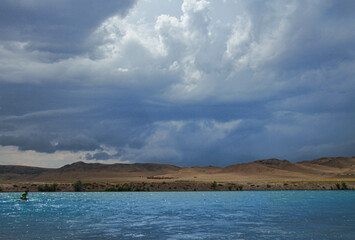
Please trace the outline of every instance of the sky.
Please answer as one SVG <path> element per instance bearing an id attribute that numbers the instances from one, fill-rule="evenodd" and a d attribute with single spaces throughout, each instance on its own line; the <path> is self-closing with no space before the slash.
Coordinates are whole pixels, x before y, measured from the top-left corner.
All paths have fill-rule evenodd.
<path id="1" fill-rule="evenodd" d="M 0 164 L 58 167 L 78 161 L 108 163 L 143 163 L 150 162 L 172 164 L 180 166 L 224 166 L 261 159 L 276 158 L 294 161 L 308 160 L 326 156 L 355 156 L 355 0 L 287 0 L 250 0 L 166 0 L 108 0 L 104 1 L 88 0 L 2 0 L 0 4 Z"/>

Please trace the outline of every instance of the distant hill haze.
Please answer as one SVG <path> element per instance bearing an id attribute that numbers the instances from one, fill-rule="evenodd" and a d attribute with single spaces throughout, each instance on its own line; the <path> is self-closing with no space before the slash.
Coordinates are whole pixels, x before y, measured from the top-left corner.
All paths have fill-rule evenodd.
<path id="1" fill-rule="evenodd" d="M 6 165 L 0 165 L 0 181 L 6 182 L 25 181 L 46 181 L 51 182 L 55 181 L 60 182 L 72 181 L 80 179 L 86 181 L 111 181 L 115 182 L 140 181 L 158 181 L 163 179 L 165 181 L 209 181 L 213 180 L 224 181 L 272 180 L 283 179 L 318 179 L 341 178 L 355 178 L 355 157 L 329 157 L 312 160 L 293 163 L 286 160 L 273 159 L 259 160 L 248 163 L 242 163 L 228 166 L 223 168 L 214 166 L 202 167 L 180 167 L 166 164 L 148 163 L 124 164 L 119 163 L 115 164 L 107 164 L 78 162 L 61 167 L 56 169 L 52 168 L 43 168 L 26 166 Z"/>

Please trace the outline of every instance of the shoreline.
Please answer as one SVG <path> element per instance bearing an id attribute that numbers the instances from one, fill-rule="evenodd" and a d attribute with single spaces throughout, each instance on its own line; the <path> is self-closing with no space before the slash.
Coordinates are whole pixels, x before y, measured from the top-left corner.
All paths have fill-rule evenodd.
<path id="1" fill-rule="evenodd" d="M 170 181 L 148 182 L 122 182 L 118 183 L 102 182 L 84 182 L 78 181 L 70 183 L 48 182 L 27 182 L 5 183 L 0 183 L 0 192 L 23 192 L 28 188 L 30 192 L 146 192 L 201 191 L 272 191 L 295 190 L 355 190 L 355 182 L 353 179 L 323 180 L 307 180 L 285 181 L 281 180 L 273 181 L 259 181 L 237 182 L 219 182 L 213 181 L 209 182 L 189 181 Z"/>

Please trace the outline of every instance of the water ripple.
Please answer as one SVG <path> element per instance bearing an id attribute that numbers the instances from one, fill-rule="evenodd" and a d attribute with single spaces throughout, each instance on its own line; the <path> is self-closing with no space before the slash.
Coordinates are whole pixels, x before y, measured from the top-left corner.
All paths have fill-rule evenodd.
<path id="1" fill-rule="evenodd" d="M 19 193 L 0 193 L 0 239 L 156 239 L 266 239 L 352 239 L 355 234 L 355 205 L 355 192 L 335 191 L 288 191 L 286 192 L 185 192 L 97 193 L 30 193 L 32 198 L 38 200 L 30 202 L 17 202 L 10 199 L 18 197 Z"/>

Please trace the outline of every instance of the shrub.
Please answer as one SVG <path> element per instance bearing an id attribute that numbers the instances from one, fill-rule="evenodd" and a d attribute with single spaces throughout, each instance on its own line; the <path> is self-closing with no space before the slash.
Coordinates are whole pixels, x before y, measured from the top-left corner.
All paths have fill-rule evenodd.
<path id="1" fill-rule="evenodd" d="M 271 188 L 271 185 L 267 184 L 267 188 Z"/>
<path id="2" fill-rule="evenodd" d="M 348 190 L 348 187 L 346 183 L 344 181 L 342 184 L 342 190 Z"/>
<path id="3" fill-rule="evenodd" d="M 57 183 L 53 183 L 53 184 L 49 186 L 49 190 L 53 192 L 57 191 L 58 184 Z"/>
<path id="4" fill-rule="evenodd" d="M 211 188 L 216 188 L 217 186 L 217 184 L 215 180 L 211 185 Z"/>
<path id="5" fill-rule="evenodd" d="M 81 181 L 80 180 L 76 181 L 73 185 L 75 193 L 76 192 L 81 192 L 83 188 L 83 185 Z"/>
<path id="6" fill-rule="evenodd" d="M 108 187 L 110 188 L 106 188 L 105 191 L 117 191 L 117 189 L 113 187 Z"/>
<path id="7" fill-rule="evenodd" d="M 131 191 L 132 190 L 131 186 L 130 186 L 126 184 L 124 184 L 123 187 L 123 191 Z"/>
<path id="8" fill-rule="evenodd" d="M 123 192 L 122 191 L 126 192 L 127 191 L 133 191 L 131 190 L 138 191 L 144 191 L 144 187 L 142 190 L 138 185 L 135 189 L 132 189 L 129 185 L 123 184 L 122 186 L 118 185 L 116 185 L 117 189 L 116 187 L 115 191 Z M 149 187 L 148 188 L 149 190 Z"/>
<path id="9" fill-rule="evenodd" d="M 228 186 L 229 191 L 233 190 L 232 189 L 232 186 Z"/>
<path id="10" fill-rule="evenodd" d="M 339 191 L 341 188 L 339 183 L 336 183 L 336 186 Z"/>
<path id="11" fill-rule="evenodd" d="M 138 186 L 133 190 L 136 191 L 144 191 Z"/>
<path id="12" fill-rule="evenodd" d="M 46 184 L 44 186 L 40 185 L 38 187 L 38 191 L 41 192 L 56 192 L 57 190 L 57 188 L 58 184 L 54 183 L 50 185 Z"/>

